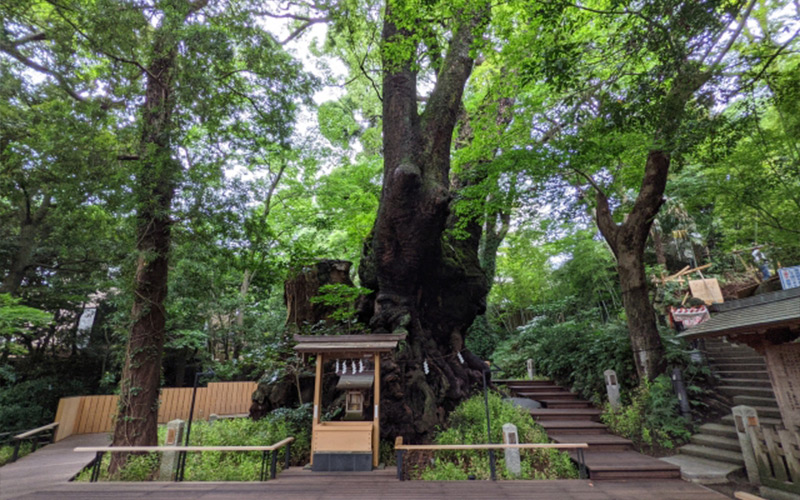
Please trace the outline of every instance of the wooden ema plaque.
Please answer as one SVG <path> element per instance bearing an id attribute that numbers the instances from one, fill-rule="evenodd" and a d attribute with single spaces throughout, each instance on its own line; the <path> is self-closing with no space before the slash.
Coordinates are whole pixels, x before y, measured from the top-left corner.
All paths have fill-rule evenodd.
<path id="1" fill-rule="evenodd" d="M 765 350 L 765 356 L 770 377 L 784 424 L 787 429 L 800 429 L 800 343 L 789 343 L 777 345 L 767 346 Z"/>

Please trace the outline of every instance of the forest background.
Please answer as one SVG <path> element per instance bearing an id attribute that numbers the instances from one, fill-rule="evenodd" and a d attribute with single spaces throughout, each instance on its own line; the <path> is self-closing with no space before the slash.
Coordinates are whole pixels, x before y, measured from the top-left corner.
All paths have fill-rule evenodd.
<path id="1" fill-rule="evenodd" d="M 212 367 L 218 380 L 274 380 L 294 371 L 283 294 L 284 281 L 324 258 L 351 260 L 355 284 L 366 288 L 363 249 L 383 227 L 376 220 L 388 177 L 387 130 L 403 120 L 386 121 L 390 76 L 414 75 L 413 116 L 437 105 L 453 116 L 444 144 L 447 225 L 440 239 L 445 252 L 472 240 L 488 294 L 464 336 L 465 349 L 506 369 L 509 376 L 523 374 L 525 358 L 535 359 L 540 373 L 565 380 L 590 397 L 600 393 L 603 369 L 615 368 L 627 389 L 659 374 L 681 354 L 659 335 L 666 307 L 681 303 L 683 291 L 654 286 L 652 277 L 711 262 L 708 273 L 726 286 L 755 280 L 749 248 L 761 243 L 772 267 L 800 264 L 800 74 L 797 47 L 799 5 L 796 1 L 700 1 L 484 2 L 390 1 L 391 17 L 382 2 L 364 0 L 276 2 L 218 1 L 101 2 L 14 0 L 0 6 L 0 276 L 0 430 L 13 430 L 51 421 L 58 397 L 132 390 L 120 382 L 133 356 L 156 349 L 158 362 L 147 376 L 159 386 L 187 386 L 196 372 Z M 343 325 L 306 325 L 315 332 L 367 330 L 350 304 L 353 293 L 329 293 Z M 470 62 L 460 91 L 442 93 L 454 55 Z M 147 326 L 161 324 L 156 344 L 135 348 Z M 663 354 L 651 364 L 632 354 L 659 346 Z M 406 328 L 384 318 L 377 328 Z"/>

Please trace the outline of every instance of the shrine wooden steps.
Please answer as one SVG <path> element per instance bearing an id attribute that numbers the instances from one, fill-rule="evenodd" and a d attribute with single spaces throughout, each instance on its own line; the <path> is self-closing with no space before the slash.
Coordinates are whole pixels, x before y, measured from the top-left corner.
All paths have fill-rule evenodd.
<path id="1" fill-rule="evenodd" d="M 585 460 L 590 479 L 598 480 L 643 479 L 657 479 L 680 478 L 680 468 L 657 459 L 635 452 L 631 441 L 610 433 L 600 421 L 601 410 L 594 408 L 590 402 L 581 399 L 575 394 L 547 380 L 528 381 L 496 380 L 495 384 L 504 384 L 514 396 L 532 399 L 542 404 L 542 408 L 528 410 L 537 423 L 543 427 L 552 441 L 557 443 L 584 442 L 590 446 L 585 452 Z"/>

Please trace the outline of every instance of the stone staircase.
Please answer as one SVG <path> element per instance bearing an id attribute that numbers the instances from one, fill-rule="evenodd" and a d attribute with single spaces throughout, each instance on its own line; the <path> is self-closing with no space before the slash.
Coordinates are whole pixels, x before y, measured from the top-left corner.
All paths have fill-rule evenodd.
<path id="1" fill-rule="evenodd" d="M 528 410 L 533 418 L 543 427 L 552 441 L 558 443 L 586 443 L 590 446 L 584 453 L 589 478 L 595 480 L 651 479 L 680 478 L 680 468 L 634 451 L 630 440 L 611 434 L 599 420 L 601 410 L 594 408 L 590 402 L 579 399 L 577 395 L 549 381 L 516 381 L 506 380 L 494 382 L 505 384 L 514 396 L 538 401 L 542 408 Z"/>
<path id="2" fill-rule="evenodd" d="M 681 467 L 683 479 L 708 484 L 727 482 L 727 475 L 744 469 L 744 461 L 730 410 L 733 406 L 744 405 L 754 407 L 757 411 L 762 425 L 780 425 L 780 413 L 773 393 L 763 357 L 748 347 L 731 344 L 717 339 L 712 339 L 705 342 L 705 352 L 712 370 L 718 381 L 716 388 L 717 400 L 727 403 L 728 413 L 716 422 L 707 423 L 699 427 L 699 432 L 691 437 L 690 443 L 678 448 L 679 455 L 662 459 Z"/>

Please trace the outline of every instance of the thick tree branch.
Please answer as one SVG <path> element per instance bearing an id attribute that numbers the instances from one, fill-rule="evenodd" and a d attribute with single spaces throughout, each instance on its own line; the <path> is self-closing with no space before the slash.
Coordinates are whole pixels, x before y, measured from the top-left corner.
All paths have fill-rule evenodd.
<path id="1" fill-rule="evenodd" d="M 431 157 L 445 157 L 449 155 L 453 130 L 456 123 L 465 84 L 470 75 L 474 61 L 471 51 L 479 27 L 489 21 L 489 3 L 483 2 L 470 13 L 463 13 L 468 18 L 461 22 L 455 33 L 442 63 L 442 67 L 422 118 L 423 136 L 426 142 L 425 153 Z M 448 179 L 439 179 L 445 185 Z M 446 171 L 435 173 L 447 175 Z"/>

